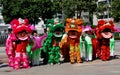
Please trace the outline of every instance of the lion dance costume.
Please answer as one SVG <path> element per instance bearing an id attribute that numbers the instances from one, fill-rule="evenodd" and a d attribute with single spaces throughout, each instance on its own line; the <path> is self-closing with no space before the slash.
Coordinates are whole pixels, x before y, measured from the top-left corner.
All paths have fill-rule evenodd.
<path id="1" fill-rule="evenodd" d="M 97 56 L 103 60 L 101 61 L 105 61 L 110 59 L 110 38 L 114 37 L 113 36 L 113 32 L 115 31 L 113 21 L 110 21 L 108 22 L 104 20 L 99 20 L 101 21 L 98 21 L 97 29 L 96 32 L 99 45 L 99 47 L 97 51 Z"/>
<path id="2" fill-rule="evenodd" d="M 48 32 L 47 35 L 46 40 L 44 41 L 42 49 L 44 54 L 41 54 L 44 56 L 42 56 L 44 59 L 44 64 L 48 64 L 47 63 L 51 64 L 51 65 L 55 63 L 59 63 L 60 61 L 60 51 L 59 42 L 60 42 L 64 32 L 64 25 L 59 22 L 59 20 L 55 19 L 52 19 L 48 20 L 46 25 L 47 25 Z"/>
<path id="3" fill-rule="evenodd" d="M 10 57 L 14 58 L 13 59 L 12 63 L 13 62 L 12 68 L 13 67 L 15 69 L 20 69 L 21 65 L 23 68 L 29 68 L 29 62 L 28 57 L 26 53 L 26 47 L 29 42 L 29 33 L 31 33 L 31 30 L 29 24 L 28 19 L 23 19 L 25 20 L 21 19 L 17 20 L 18 19 L 14 19 L 11 23 L 12 31 L 13 29 L 13 34 L 15 35 L 16 39 L 15 38 L 15 43 L 11 45 L 12 46 L 8 48 L 10 49 L 6 51 L 9 53 L 10 53 Z M 11 52 L 12 50 L 12 54 Z"/>
<path id="4" fill-rule="evenodd" d="M 63 38 L 63 42 L 68 42 L 66 43 L 70 45 L 66 45 L 69 46 L 69 53 L 70 61 L 72 65 L 75 61 L 76 58 L 77 62 L 78 63 L 82 62 L 80 53 L 80 49 L 79 44 L 80 40 L 79 40 L 82 30 L 82 25 L 81 27 L 82 23 L 82 20 L 80 19 L 74 19 L 68 18 L 66 21 L 66 26 L 65 30 L 67 34 L 65 38 L 64 40 Z M 61 50 L 63 51 L 61 51 L 65 60 L 66 58 L 67 60 L 66 55 L 63 55 L 67 53 L 68 53 L 68 50 L 63 49 L 66 51 Z M 66 53 L 63 53 L 64 52 Z"/>

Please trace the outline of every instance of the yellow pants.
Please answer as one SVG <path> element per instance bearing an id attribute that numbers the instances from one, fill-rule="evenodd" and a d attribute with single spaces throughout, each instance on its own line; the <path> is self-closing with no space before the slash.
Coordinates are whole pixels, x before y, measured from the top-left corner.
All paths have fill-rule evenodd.
<path id="1" fill-rule="evenodd" d="M 70 62 L 73 63 L 74 63 L 76 59 L 77 63 L 81 63 L 82 62 L 80 53 L 80 49 L 79 45 L 77 46 L 70 45 L 70 49 L 69 53 L 70 57 Z"/>

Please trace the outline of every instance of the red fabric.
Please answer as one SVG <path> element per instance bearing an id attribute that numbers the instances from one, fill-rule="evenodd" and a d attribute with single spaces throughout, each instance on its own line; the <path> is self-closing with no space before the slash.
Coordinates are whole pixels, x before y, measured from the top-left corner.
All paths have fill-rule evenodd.
<path id="1" fill-rule="evenodd" d="M 13 30 L 14 33 L 17 34 L 22 31 L 24 30 L 29 33 L 33 32 L 32 31 L 30 27 L 25 25 L 21 25 L 23 26 L 18 26 L 15 28 Z"/>
<path id="2" fill-rule="evenodd" d="M 101 58 L 101 39 L 97 39 L 98 41 L 98 47 L 96 51 L 97 51 L 96 54 L 97 54 L 97 58 Z"/>
<path id="3" fill-rule="evenodd" d="M 78 46 L 80 41 L 79 38 L 73 39 L 72 39 L 68 37 L 68 42 L 74 46 Z"/>
<path id="4" fill-rule="evenodd" d="M 110 58 L 110 51 L 109 42 L 110 44 L 109 39 L 102 39 L 101 43 L 102 41 L 101 51 L 101 55 L 102 53 L 101 58 L 103 61 L 111 59 Z"/>
<path id="5" fill-rule="evenodd" d="M 98 27 L 102 26 L 106 23 L 105 20 L 101 20 L 99 21 L 98 22 L 98 26 L 97 24 Z"/>
<path id="6" fill-rule="evenodd" d="M 26 48 L 28 43 L 30 43 L 26 40 L 24 41 L 22 41 L 16 45 L 16 52 L 26 52 Z"/>
<path id="7" fill-rule="evenodd" d="M 104 46 L 104 44 L 101 48 L 101 52 L 102 54 L 101 58 L 104 62 L 105 61 L 110 59 L 110 50 L 109 46 Z"/>
<path id="8" fill-rule="evenodd" d="M 10 24 L 13 30 L 15 28 L 19 25 L 19 21 L 17 19 L 13 19 L 10 23 Z"/>
<path id="9" fill-rule="evenodd" d="M 96 59 L 97 56 L 96 56 L 98 45 L 98 43 L 97 38 L 93 38 L 92 40 L 92 44 L 93 50 L 91 51 L 93 51 L 92 53 L 93 55 L 92 54 L 93 60 Z"/>
<path id="10" fill-rule="evenodd" d="M 98 41 L 98 46 L 97 53 L 97 57 L 100 58 L 104 61 L 111 59 L 110 58 L 110 46 L 109 48 L 110 39 L 107 39 L 103 38 L 101 34 L 104 29 L 109 28 L 113 33 L 115 31 L 114 26 L 114 25 L 113 21 L 109 21 L 109 23 L 106 23 L 105 20 L 100 20 L 98 23 L 96 30 L 96 34 Z"/>

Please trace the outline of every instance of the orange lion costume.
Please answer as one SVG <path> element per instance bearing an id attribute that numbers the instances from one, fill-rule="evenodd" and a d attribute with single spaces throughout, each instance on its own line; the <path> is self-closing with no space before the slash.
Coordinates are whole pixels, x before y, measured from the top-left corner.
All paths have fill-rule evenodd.
<path id="1" fill-rule="evenodd" d="M 83 24 L 81 19 L 74 19 L 68 18 L 66 21 L 66 28 L 65 26 L 66 36 L 62 39 L 61 44 L 63 45 L 60 45 L 62 54 L 65 60 L 69 60 L 69 58 L 72 65 L 75 61 L 76 58 L 77 63 L 78 63 L 82 62 L 80 52 L 79 42 L 80 42 L 79 38 L 81 34 L 82 30 L 82 26 L 81 28 L 82 24 Z"/>

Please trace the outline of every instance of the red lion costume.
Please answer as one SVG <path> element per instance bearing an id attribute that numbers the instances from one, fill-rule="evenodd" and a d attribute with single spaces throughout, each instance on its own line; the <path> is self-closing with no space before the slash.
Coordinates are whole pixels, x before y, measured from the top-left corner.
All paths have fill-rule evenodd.
<path id="1" fill-rule="evenodd" d="M 97 57 L 103 59 L 101 60 L 105 61 L 110 59 L 110 49 L 109 45 L 110 43 L 110 39 L 113 35 L 114 30 L 114 26 L 113 21 L 110 21 L 108 22 L 104 20 L 100 20 L 99 22 L 98 20 L 98 24 L 96 30 L 96 34 L 98 42 L 97 56 Z"/>

